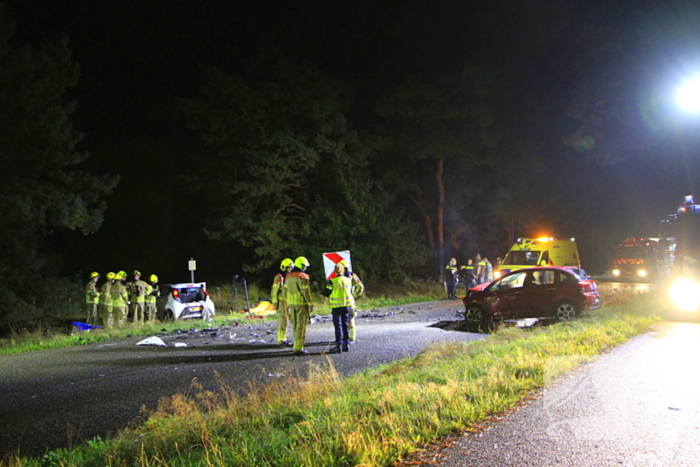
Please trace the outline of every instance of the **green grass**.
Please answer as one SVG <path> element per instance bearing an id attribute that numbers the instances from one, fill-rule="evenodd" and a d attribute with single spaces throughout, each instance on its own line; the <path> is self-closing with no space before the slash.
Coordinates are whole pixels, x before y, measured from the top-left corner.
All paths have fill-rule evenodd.
<path id="1" fill-rule="evenodd" d="M 2 465 L 13 466 L 59 465 L 64 466 L 115 466 L 130 465 L 153 466 L 385 466 L 428 443 L 451 433 L 474 429 L 487 417 L 507 411 L 531 392 L 578 365 L 646 330 L 659 319 L 654 312 L 658 307 L 655 297 L 648 295 L 615 300 L 605 307 L 572 322 L 524 330 L 515 328 L 502 329 L 483 340 L 470 343 L 452 342 L 433 345 L 418 355 L 346 378 L 339 377 L 329 360 L 313 369 L 306 380 L 290 378 L 257 388 L 242 397 L 224 386 L 217 392 L 195 390 L 163 400 L 142 426 L 124 430 L 109 440 L 96 439 L 78 447 L 50 452 L 41 459 L 6 458 Z"/>

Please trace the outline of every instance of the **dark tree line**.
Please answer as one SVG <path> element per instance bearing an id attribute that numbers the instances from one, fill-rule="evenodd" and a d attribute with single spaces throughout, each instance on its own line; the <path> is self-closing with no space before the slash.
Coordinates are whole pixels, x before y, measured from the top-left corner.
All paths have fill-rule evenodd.
<path id="1" fill-rule="evenodd" d="M 499 256 L 517 236 L 535 235 L 543 226 L 555 235 L 579 237 L 584 255 L 593 255 L 578 232 L 610 242 L 619 233 L 602 219 L 623 218 L 630 206 L 642 213 L 633 198 L 643 192 L 629 167 L 664 167 L 658 154 L 668 155 L 674 122 L 663 102 L 659 74 L 678 65 L 670 51 L 692 57 L 698 33 L 690 25 L 700 10 L 690 2 L 620 2 L 616 8 L 594 2 L 563 2 L 555 8 L 531 8 L 505 1 L 494 1 L 488 12 L 465 10 L 439 2 L 432 7 L 444 15 L 464 13 L 464 22 L 443 23 L 409 0 L 395 23 L 387 24 L 378 17 L 362 24 L 363 7 L 347 8 L 350 21 L 321 23 L 323 14 L 315 17 L 316 35 L 296 30 L 285 45 L 285 30 L 271 28 L 269 46 L 230 58 L 206 54 L 198 88 L 178 89 L 177 107 L 201 143 L 187 157 L 186 166 L 196 168 L 181 175 L 207 222 L 203 229 L 212 250 L 235 251 L 237 260 L 249 274 L 267 275 L 283 257 L 304 254 L 317 259 L 325 251 L 350 249 L 360 272 L 375 280 L 400 280 L 408 276 L 437 277 L 451 255 L 463 260 L 479 252 Z M 106 202 L 119 178 L 84 169 L 89 162 L 82 135 L 71 123 L 77 106 L 72 98 L 80 71 L 64 38 L 37 47 L 12 43 L 13 25 L 2 19 L 0 26 L 0 207 L 4 218 L 0 226 L 0 278 L 11 293 L 0 312 L 11 319 L 50 306 L 51 297 L 58 297 L 60 257 L 46 240 L 64 229 L 90 235 L 99 229 L 105 215 Z M 155 205 L 159 193 L 173 193 L 177 186 L 148 192 Z M 179 226 L 169 205 L 171 220 L 149 224 Z M 668 178 L 658 169 L 649 186 Z M 162 147 L 155 138 L 142 147 Z"/>
<path id="2" fill-rule="evenodd" d="M 117 177 L 99 176 L 82 171 L 79 166 L 89 155 L 77 148 L 83 136 L 70 121 L 77 104 L 64 99 L 66 92 L 77 83 L 80 68 L 73 62 L 66 38 L 55 44 L 46 43 L 38 49 L 28 46 L 15 48 L 10 44 L 15 25 L 6 21 L 0 7 L 0 154 L 0 210 L 2 217 L 0 228 L 0 279 L 5 291 L 0 310 L 1 315 L 5 320 L 22 322 L 28 317 L 34 318 L 42 314 L 42 308 L 60 296 L 61 285 L 56 277 L 61 258 L 54 252 L 43 251 L 44 240 L 56 229 L 77 230 L 86 235 L 95 232 L 101 225 L 106 205 L 104 199 L 113 189 L 118 181 Z"/>

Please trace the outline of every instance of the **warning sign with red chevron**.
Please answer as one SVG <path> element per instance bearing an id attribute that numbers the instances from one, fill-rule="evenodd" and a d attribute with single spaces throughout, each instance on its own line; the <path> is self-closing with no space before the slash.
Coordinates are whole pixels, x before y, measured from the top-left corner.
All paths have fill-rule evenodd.
<path id="1" fill-rule="evenodd" d="M 323 262 L 325 275 L 327 280 L 333 279 L 336 275 L 334 268 L 336 264 L 345 259 L 348 268 L 352 271 L 351 255 L 349 250 L 335 252 L 323 253 Z"/>

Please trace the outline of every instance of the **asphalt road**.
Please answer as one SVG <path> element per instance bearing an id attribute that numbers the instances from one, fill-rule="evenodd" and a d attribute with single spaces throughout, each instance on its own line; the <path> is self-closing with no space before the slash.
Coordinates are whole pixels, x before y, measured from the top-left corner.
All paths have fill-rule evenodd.
<path id="1" fill-rule="evenodd" d="M 603 466 L 664 467 L 700 467 L 700 325 L 696 323 L 665 323 L 659 325 L 651 332 L 636 338 L 589 363 L 582 366 L 566 377 L 556 380 L 513 413 L 489 422 L 483 432 L 465 434 L 447 441 L 440 448 L 417 452 L 405 465 L 504 467 L 517 466 L 599 467 Z"/>
<path id="2" fill-rule="evenodd" d="M 212 331 L 161 336 L 167 347 L 141 346 L 134 345 L 143 338 L 134 338 L 112 343 L 42 351 L 0 357 L 0 457 L 19 448 L 21 455 L 40 456 L 48 449 L 70 446 L 97 436 L 103 437 L 139 420 L 142 407 L 148 410 L 155 408 L 159 398 L 190 391 L 194 379 L 206 389 L 218 389 L 220 382 L 243 393 L 251 384 L 263 384 L 278 375 L 294 372 L 303 375 L 311 363 L 322 365 L 330 358 L 338 371 L 345 375 L 416 354 L 432 342 L 449 339 L 467 341 L 482 338 L 483 335 L 450 330 L 460 321 L 461 301 L 450 300 L 388 309 L 361 311 L 358 320 L 358 342 L 352 346 L 350 352 L 337 355 L 326 354 L 333 336 L 333 329 L 328 317 L 309 326 L 307 336 L 308 356 L 292 357 L 291 349 L 274 346 L 276 324 L 231 327 L 225 326 Z M 187 347 L 174 347 L 175 342 L 187 344 Z"/>

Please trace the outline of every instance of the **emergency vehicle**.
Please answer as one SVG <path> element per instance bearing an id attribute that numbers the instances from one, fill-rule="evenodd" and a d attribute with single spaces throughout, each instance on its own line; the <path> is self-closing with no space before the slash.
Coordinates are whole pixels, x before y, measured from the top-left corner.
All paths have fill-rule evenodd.
<path id="1" fill-rule="evenodd" d="M 672 238 L 643 238 L 629 237 L 617 246 L 614 253 L 612 275 L 620 279 L 639 280 L 655 280 L 669 271 L 671 255 L 673 251 L 674 242 Z"/>
<path id="2" fill-rule="evenodd" d="M 501 265 L 494 274 L 497 279 L 508 273 L 515 270 L 536 266 L 557 266 L 581 269 L 579 252 L 574 238 L 568 239 L 559 239 L 548 237 L 542 237 L 540 238 L 520 238 L 511 248 L 505 257 Z"/>
<path id="3" fill-rule="evenodd" d="M 700 309 L 700 205 L 696 204 L 692 196 L 686 196 L 684 204 L 677 208 L 676 212 L 672 219 L 676 242 L 672 270 L 672 279 L 669 292 L 671 300 L 680 310 L 696 312 Z"/>

